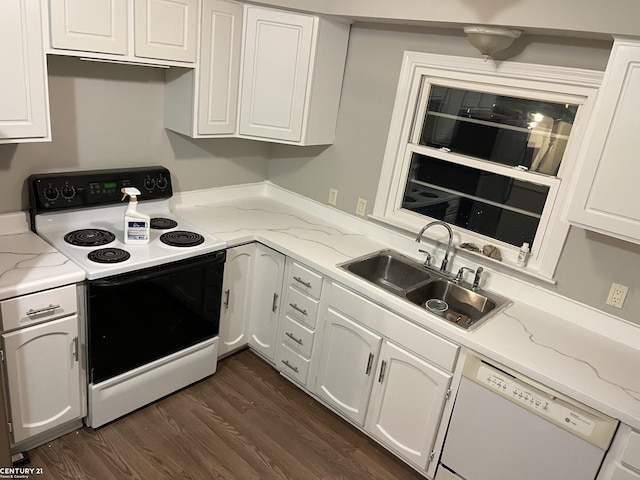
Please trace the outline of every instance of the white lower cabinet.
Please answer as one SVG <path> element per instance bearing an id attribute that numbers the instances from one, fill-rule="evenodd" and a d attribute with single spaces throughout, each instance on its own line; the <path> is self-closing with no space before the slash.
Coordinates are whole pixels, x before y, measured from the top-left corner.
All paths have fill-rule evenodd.
<path id="1" fill-rule="evenodd" d="M 279 316 L 285 265 L 285 255 L 258 243 L 256 250 L 254 269 L 255 269 L 252 293 L 249 343 L 250 347 L 270 362 L 274 362 L 277 341 L 278 327 L 278 320 Z"/>
<path id="2" fill-rule="evenodd" d="M 365 426 L 368 432 L 398 454 L 422 469 L 426 469 L 427 465 L 451 382 L 452 375 L 439 369 L 420 357 L 389 341 L 385 341 L 383 345 Z"/>
<path id="3" fill-rule="evenodd" d="M 450 389 L 460 347 L 430 332 L 337 284 L 332 284 L 325 318 L 321 351 L 317 368 L 315 393 L 332 408 L 361 427 L 370 435 L 406 461 L 431 477 L 435 474 L 436 463 L 443 441 L 446 422 L 443 415 L 447 401 L 450 397 Z"/>
<path id="4" fill-rule="evenodd" d="M 79 354 L 78 315 L 71 315 L 66 317 L 14 331 L 2 335 L 5 367 L 9 401 L 12 442 L 16 444 L 75 419 L 81 418 L 83 414 L 81 387 L 82 382 Z"/>
<path id="5" fill-rule="evenodd" d="M 610 448 L 605 458 L 603 465 L 596 480 L 640 480 L 640 432 L 634 430 L 624 424 L 620 424 Z"/>
<path id="6" fill-rule="evenodd" d="M 319 371 L 316 383 L 316 393 L 338 411 L 358 424 L 362 426 L 364 422 L 375 374 L 375 364 L 378 360 L 382 341 L 382 337 L 335 311 L 329 308 L 325 320 L 325 327 Z"/>
<path id="7" fill-rule="evenodd" d="M 224 272 L 222 305 L 220 319 L 218 358 L 243 347 L 248 345 L 251 299 L 253 280 L 253 266 L 256 249 L 255 243 L 229 248 L 227 254 Z"/>

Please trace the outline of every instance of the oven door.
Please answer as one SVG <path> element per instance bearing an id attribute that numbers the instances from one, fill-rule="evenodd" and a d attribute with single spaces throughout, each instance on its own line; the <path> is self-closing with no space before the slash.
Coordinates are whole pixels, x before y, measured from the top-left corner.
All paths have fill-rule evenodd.
<path id="1" fill-rule="evenodd" d="M 226 252 L 222 251 L 139 271 L 88 282 L 88 344 L 90 382 L 95 384 L 216 336 L 219 330 L 219 325 L 223 274 Z"/>

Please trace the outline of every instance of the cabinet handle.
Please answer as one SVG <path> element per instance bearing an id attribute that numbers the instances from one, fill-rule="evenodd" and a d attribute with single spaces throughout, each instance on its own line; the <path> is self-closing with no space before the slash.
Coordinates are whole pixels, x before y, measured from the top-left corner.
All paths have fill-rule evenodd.
<path id="1" fill-rule="evenodd" d="M 55 304 L 50 304 L 48 305 L 50 306 L 37 309 L 29 309 L 26 313 L 27 316 L 33 316 L 41 314 L 52 311 L 61 307 L 60 306 L 59 304 L 53 305 Z"/>
<path id="2" fill-rule="evenodd" d="M 285 332 L 286 336 L 287 336 L 291 339 L 297 343 L 302 346 L 303 344 L 303 340 L 296 338 L 293 334 L 289 332 Z"/>
<path id="3" fill-rule="evenodd" d="M 387 362 L 383 360 L 381 366 L 381 370 L 379 376 L 378 382 L 381 383 L 382 383 L 384 379 L 386 366 Z"/>
<path id="4" fill-rule="evenodd" d="M 292 370 L 296 373 L 299 373 L 299 371 L 297 367 L 290 364 L 288 360 L 282 360 L 282 363 L 286 366 Z"/>
<path id="5" fill-rule="evenodd" d="M 275 313 L 278 307 L 277 303 L 278 301 L 279 295 L 276 293 L 274 293 L 273 298 L 272 308 L 272 312 L 274 312 Z"/>
<path id="6" fill-rule="evenodd" d="M 74 359 L 77 363 L 79 359 L 79 354 L 78 350 L 79 350 L 78 340 L 78 336 L 75 336 L 73 340 L 73 353 Z"/>
<path id="7" fill-rule="evenodd" d="M 369 356 L 366 369 L 366 375 L 370 375 L 372 367 L 374 356 L 371 352 L 369 355 Z"/>
<path id="8" fill-rule="evenodd" d="M 294 276 L 293 279 L 308 288 L 312 288 L 312 287 L 311 283 L 305 281 L 300 278 L 301 277 Z"/>
<path id="9" fill-rule="evenodd" d="M 230 290 L 228 289 L 224 291 L 226 298 L 225 302 L 223 302 L 226 311 L 229 307 L 230 295 Z"/>
<path id="10" fill-rule="evenodd" d="M 302 315 L 307 316 L 308 314 L 306 310 L 307 309 L 301 309 L 301 308 L 297 306 L 297 304 L 290 303 L 289 305 L 295 310 L 302 314 Z"/>

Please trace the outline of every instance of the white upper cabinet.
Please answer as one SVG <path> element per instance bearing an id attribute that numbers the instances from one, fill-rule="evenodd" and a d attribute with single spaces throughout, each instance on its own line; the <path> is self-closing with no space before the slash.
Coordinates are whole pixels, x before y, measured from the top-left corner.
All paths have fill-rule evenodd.
<path id="1" fill-rule="evenodd" d="M 240 71 L 240 56 L 242 37 L 242 25 L 243 7 L 239 3 L 223 0 L 203 2 L 202 29 L 202 49 L 199 68 L 199 78 L 198 131 L 199 135 L 220 134 L 234 134 L 236 126 L 238 86 Z"/>
<path id="2" fill-rule="evenodd" d="M 332 144 L 334 139 L 350 28 L 347 22 L 310 15 L 252 6 L 247 6 L 228 0 L 203 0 L 199 63 L 194 71 L 171 69 L 167 74 L 165 124 L 167 128 L 192 137 L 238 137 L 299 145 Z"/>
<path id="3" fill-rule="evenodd" d="M 333 143 L 349 34 L 349 24 L 314 16 L 247 6 L 245 16 L 245 32 L 241 86 L 239 134 L 248 136 L 306 145 Z"/>
<path id="4" fill-rule="evenodd" d="M 41 25 L 41 3 L 37 0 L 3 0 L 0 4 L 0 62 L 2 69 L 0 76 L 0 143 L 10 143 L 34 141 L 49 141 L 50 137 L 46 66 Z"/>
<path id="5" fill-rule="evenodd" d="M 171 65 L 184 63 L 193 64 L 196 60 L 199 13 L 198 0 L 49 0 L 49 12 L 51 53 L 81 56 L 97 59 L 144 63 L 155 63 Z"/>
<path id="6" fill-rule="evenodd" d="M 301 140 L 308 80 L 310 70 L 312 41 L 317 17 L 248 7 L 245 24 L 246 30 L 241 97 L 241 112 L 240 133 L 253 136 L 268 137 L 297 142 Z"/>
<path id="7" fill-rule="evenodd" d="M 135 24 L 134 28 L 135 38 L 135 56 L 142 57 L 193 63 L 196 59 L 197 25 L 198 0 L 137 0 L 134 2 L 135 8 Z"/>
<path id="8" fill-rule="evenodd" d="M 592 119 L 585 136 L 588 140 L 583 147 L 581 153 L 583 163 L 568 215 L 570 221 L 584 228 L 640 244 L 640 211 L 637 207 L 638 186 L 640 179 L 640 164 L 636 145 L 640 124 L 638 109 L 640 105 L 640 41 L 615 40 Z"/>
<path id="9" fill-rule="evenodd" d="M 127 0 L 50 0 L 50 13 L 51 47 L 58 49 L 77 50 L 122 55 L 127 55 L 127 29 L 128 13 Z"/>

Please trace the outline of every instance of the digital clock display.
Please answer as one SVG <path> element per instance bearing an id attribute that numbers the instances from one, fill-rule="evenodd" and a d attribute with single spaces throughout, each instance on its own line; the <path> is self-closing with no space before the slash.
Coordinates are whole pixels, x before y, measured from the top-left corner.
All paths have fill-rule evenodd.
<path id="1" fill-rule="evenodd" d="M 104 188 L 106 189 L 110 189 L 118 187 L 116 182 L 105 182 L 103 185 Z"/>

